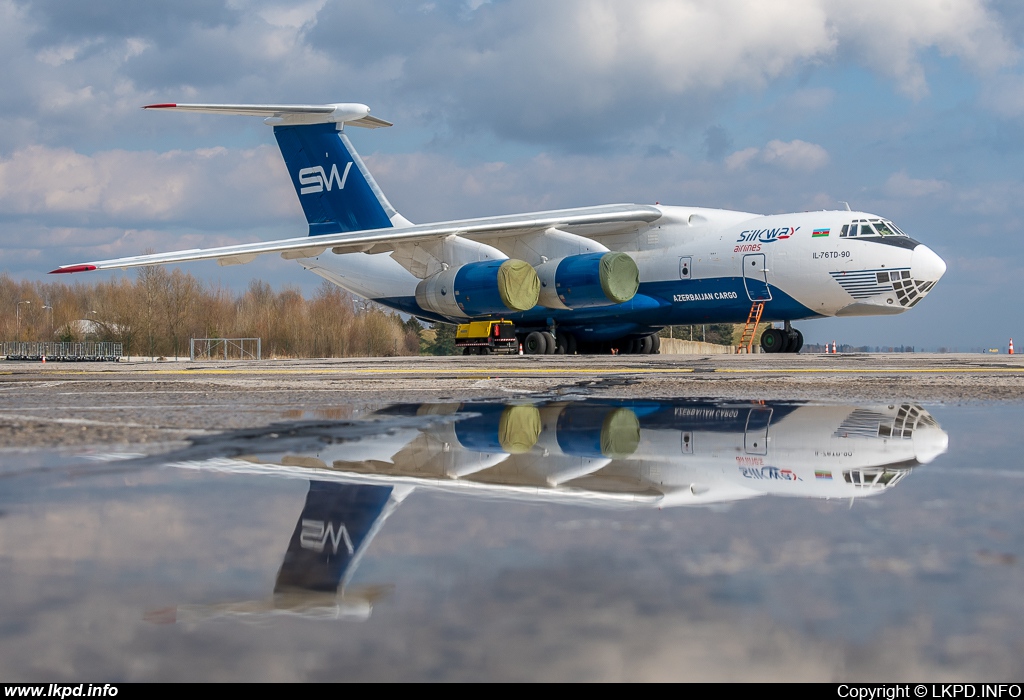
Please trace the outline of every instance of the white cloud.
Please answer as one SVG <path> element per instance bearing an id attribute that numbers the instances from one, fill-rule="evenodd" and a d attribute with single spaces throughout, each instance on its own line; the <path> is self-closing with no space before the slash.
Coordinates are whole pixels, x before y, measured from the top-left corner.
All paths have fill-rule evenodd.
<path id="1" fill-rule="evenodd" d="M 936 48 L 942 55 L 960 58 L 977 71 L 992 72 L 1015 63 L 1019 53 L 1005 35 L 998 16 L 989 10 L 983 0 L 899 0 L 824 0 L 823 4 L 840 38 L 840 47 L 850 46 L 859 59 L 874 70 L 895 80 L 902 92 L 918 99 L 928 93 L 928 84 L 918 53 L 929 48 Z"/>
<path id="2" fill-rule="evenodd" d="M 761 148 L 748 148 L 735 152 L 726 158 L 725 163 L 728 170 L 741 170 L 756 164 L 768 166 L 777 166 L 792 171 L 811 172 L 825 166 L 829 161 L 829 154 L 822 146 L 797 139 L 789 142 L 774 139 Z"/>
<path id="3" fill-rule="evenodd" d="M 269 146 L 237 151 L 221 148 L 163 152 L 114 150 L 85 155 L 67 148 L 51 148 L 37 145 L 24 148 L 0 160 L 0 206 L 7 216 L 44 215 L 63 221 L 133 225 L 174 222 L 217 228 L 229 223 L 233 227 L 245 222 L 264 224 L 269 218 L 286 221 L 302 214 L 288 184 L 288 176 L 276 148 Z"/>
<path id="4" fill-rule="evenodd" d="M 901 171 L 892 174 L 885 183 L 884 190 L 887 195 L 900 198 L 910 198 L 925 197 L 943 192 L 949 189 L 949 183 L 941 180 L 933 179 L 916 179 L 909 177 L 905 171 Z"/>

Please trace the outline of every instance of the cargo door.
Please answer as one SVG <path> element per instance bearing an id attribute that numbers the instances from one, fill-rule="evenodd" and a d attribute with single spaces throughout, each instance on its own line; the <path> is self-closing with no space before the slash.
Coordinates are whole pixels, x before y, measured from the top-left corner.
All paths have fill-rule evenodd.
<path id="1" fill-rule="evenodd" d="M 767 272 L 766 259 L 763 253 L 749 254 L 743 256 L 743 275 L 745 288 L 750 301 L 768 301 L 772 299 L 767 280 Z"/>

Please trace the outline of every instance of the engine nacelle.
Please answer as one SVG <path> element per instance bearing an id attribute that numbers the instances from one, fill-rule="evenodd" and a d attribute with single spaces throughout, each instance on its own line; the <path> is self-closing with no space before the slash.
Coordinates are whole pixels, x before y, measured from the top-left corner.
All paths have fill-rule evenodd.
<path id="1" fill-rule="evenodd" d="M 640 441 L 640 422 L 635 412 L 627 407 L 616 407 L 585 405 L 567 406 L 559 416 L 557 422 L 557 444 L 564 454 L 589 457 L 623 458 L 635 453 Z"/>
<path id="2" fill-rule="evenodd" d="M 423 309 L 450 317 L 467 318 L 491 314 L 503 314 L 526 311 L 537 305 L 541 285 L 533 267 L 522 260 L 507 259 L 476 262 L 445 270 L 418 283 L 415 293 L 417 304 Z"/>
<path id="3" fill-rule="evenodd" d="M 543 263 L 535 268 L 541 284 L 539 302 L 545 308 L 562 309 L 574 309 L 607 306 L 627 302 L 633 298 L 639 288 L 639 270 L 634 260 L 628 254 L 619 252 L 603 252 L 571 256 Z"/>
<path id="4" fill-rule="evenodd" d="M 474 413 L 478 414 L 455 422 L 454 431 L 460 444 L 468 450 L 477 452 L 519 454 L 527 452 L 534 447 L 542 430 L 542 423 L 539 409 L 531 405 L 469 404 L 461 407 L 459 413 Z"/>

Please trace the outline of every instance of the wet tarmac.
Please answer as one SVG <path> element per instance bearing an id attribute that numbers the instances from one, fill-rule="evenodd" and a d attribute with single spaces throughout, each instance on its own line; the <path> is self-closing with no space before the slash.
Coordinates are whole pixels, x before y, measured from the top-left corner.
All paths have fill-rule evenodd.
<path id="1" fill-rule="evenodd" d="M 90 368 L 16 367 L 0 378 L 0 563 L 6 595 L 0 601 L 0 676 L 8 681 L 290 680 L 635 680 L 1014 681 L 1024 677 L 1024 467 L 1020 459 L 1021 370 L 1011 358 L 973 358 L 929 365 L 881 357 L 872 366 L 797 358 L 758 367 L 740 358 L 643 363 L 481 364 L 371 362 Z"/>

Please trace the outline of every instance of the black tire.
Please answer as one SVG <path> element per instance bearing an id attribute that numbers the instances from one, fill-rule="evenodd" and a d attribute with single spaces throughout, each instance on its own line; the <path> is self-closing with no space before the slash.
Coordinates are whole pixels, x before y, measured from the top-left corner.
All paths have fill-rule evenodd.
<path id="1" fill-rule="evenodd" d="M 568 338 L 566 334 L 558 331 L 555 335 L 556 343 L 556 347 L 555 354 L 562 355 L 569 354 L 568 349 Z"/>
<path id="2" fill-rule="evenodd" d="M 487 347 L 483 347 L 479 348 L 479 354 L 482 355 L 487 355 L 491 354 L 491 348 Z"/>
<path id="3" fill-rule="evenodd" d="M 465 356 L 468 356 L 476 354 L 475 352 L 475 348 L 471 347 L 464 347 L 463 349 L 463 353 L 461 353 Z"/>
<path id="4" fill-rule="evenodd" d="M 792 353 L 799 353 L 804 343 L 804 338 L 802 332 L 796 329 L 792 329 L 792 332 L 790 336 L 790 342 L 787 347 L 787 352 Z"/>
<path id="5" fill-rule="evenodd" d="M 558 344 L 555 335 L 547 331 L 542 332 L 542 334 L 545 338 L 546 344 L 546 350 L 545 354 L 558 354 Z"/>
<path id="6" fill-rule="evenodd" d="M 523 343 L 524 353 L 531 355 L 537 355 L 546 354 L 547 350 L 547 341 L 543 332 L 534 331 L 527 335 Z"/>
<path id="7" fill-rule="evenodd" d="M 652 350 L 653 344 L 652 336 L 648 335 L 637 340 L 637 352 L 640 354 L 650 354 Z"/>
<path id="8" fill-rule="evenodd" d="M 570 333 L 565 333 L 566 343 L 566 354 L 573 355 L 577 354 L 577 342 L 574 335 Z"/>
<path id="9" fill-rule="evenodd" d="M 776 353 L 783 352 L 786 344 L 785 334 L 779 329 L 772 328 L 764 331 L 761 337 L 760 344 L 762 351 L 766 353 Z"/>
<path id="10" fill-rule="evenodd" d="M 652 339 L 652 345 L 651 354 L 660 354 L 660 348 L 661 342 L 659 334 L 653 334 L 650 336 Z"/>

